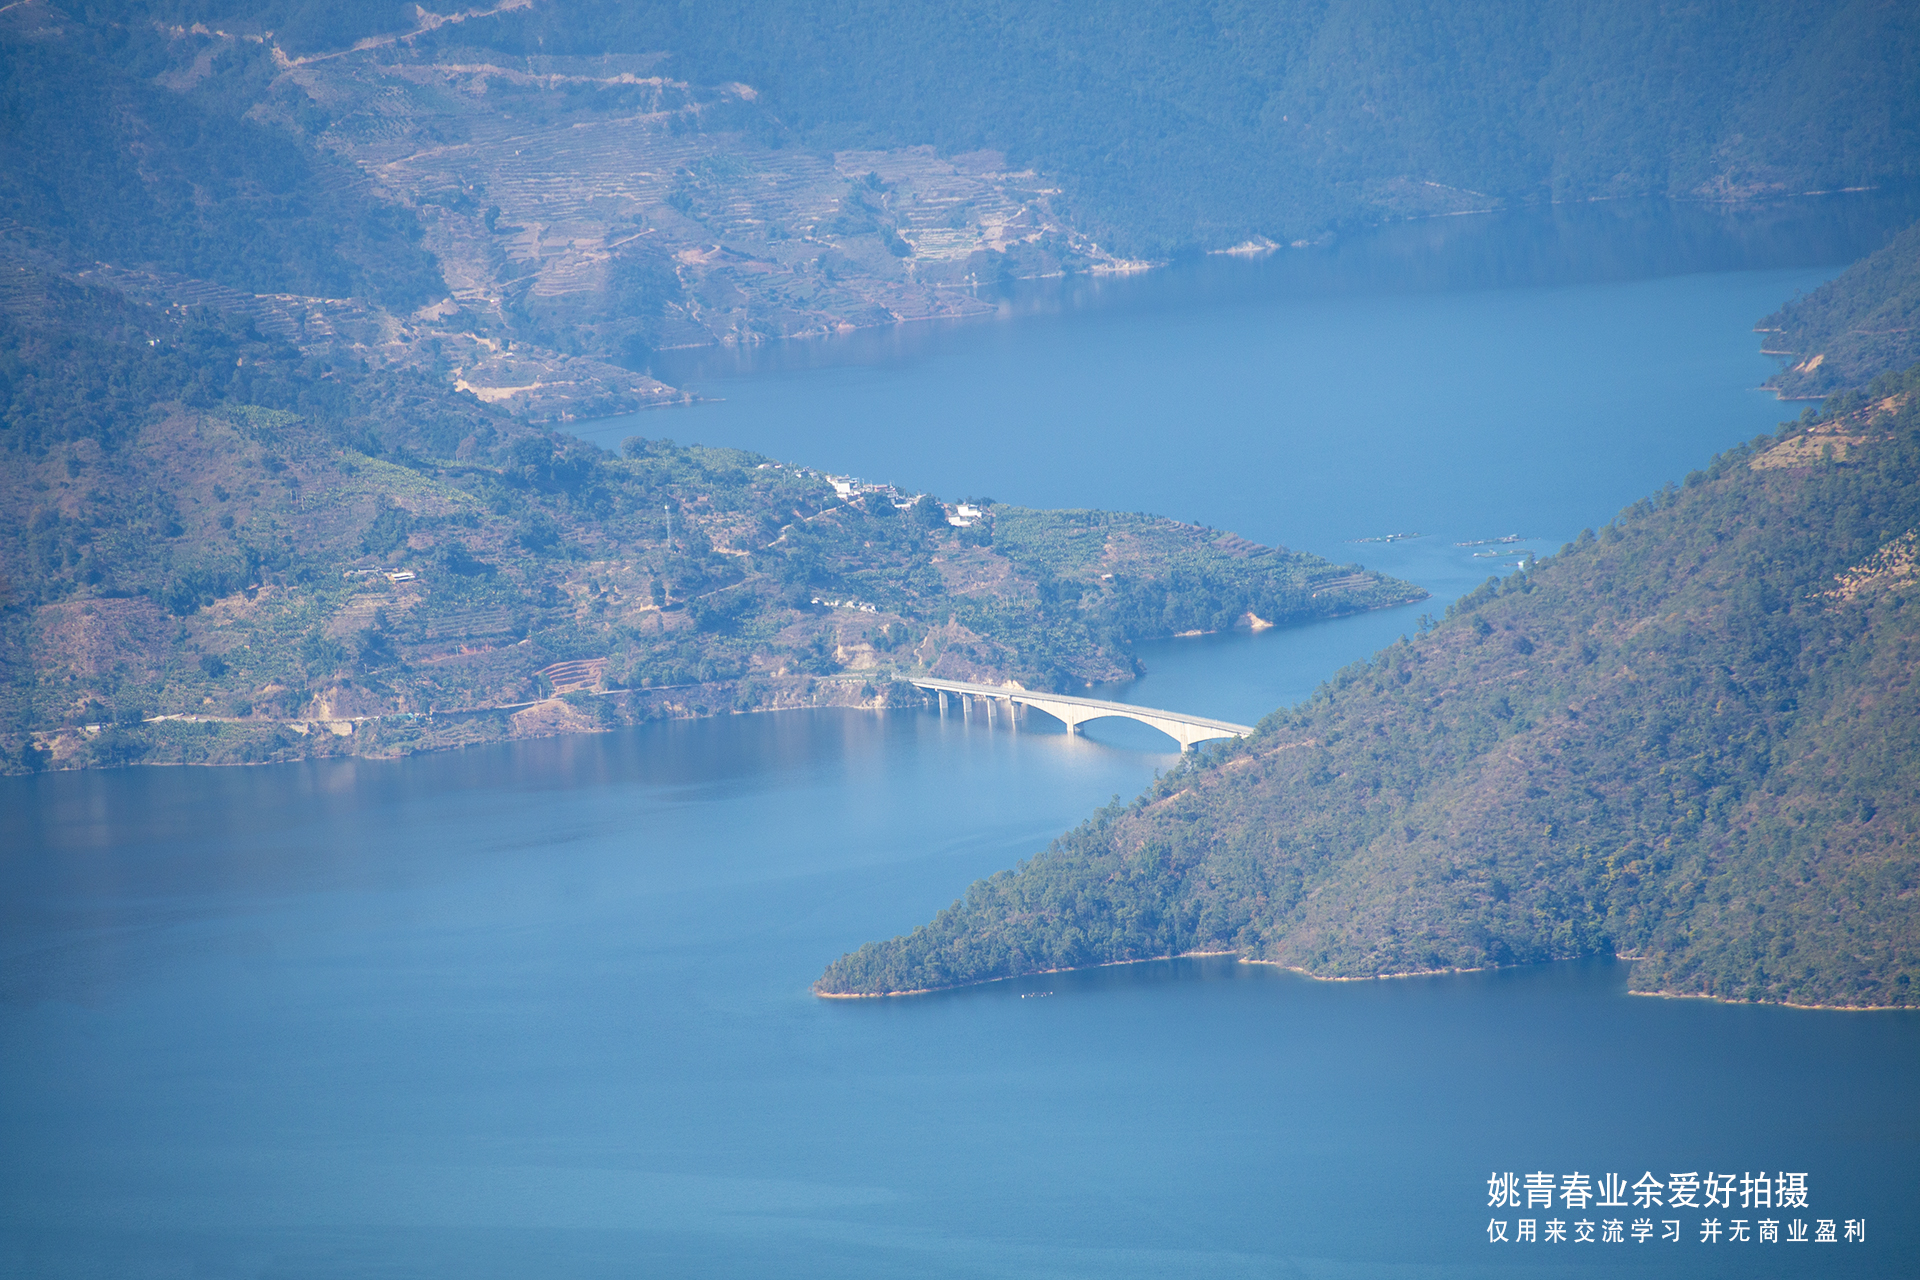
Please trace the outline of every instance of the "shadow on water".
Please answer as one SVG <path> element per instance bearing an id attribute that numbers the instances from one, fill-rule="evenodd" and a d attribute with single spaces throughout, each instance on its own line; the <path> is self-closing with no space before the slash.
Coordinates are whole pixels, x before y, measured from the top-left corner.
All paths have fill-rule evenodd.
<path id="1" fill-rule="evenodd" d="M 1695 274 L 1843 265 L 1872 252 L 1920 216 L 1920 187 L 1734 204 L 1687 203 L 1651 198 L 1574 204 L 1394 223 L 1252 258 L 1218 255 L 1186 259 L 1160 270 L 1126 276 L 1081 276 L 1015 282 L 979 292 L 1003 320 L 1097 310 L 1118 315 L 1149 313 L 1167 315 L 1271 299 L 1415 294 L 1629 282 Z M 828 338 L 670 350 L 654 356 L 653 373 L 673 385 L 695 387 L 750 376 L 852 365 L 894 364 L 925 355 L 977 320 L 891 325 Z"/>

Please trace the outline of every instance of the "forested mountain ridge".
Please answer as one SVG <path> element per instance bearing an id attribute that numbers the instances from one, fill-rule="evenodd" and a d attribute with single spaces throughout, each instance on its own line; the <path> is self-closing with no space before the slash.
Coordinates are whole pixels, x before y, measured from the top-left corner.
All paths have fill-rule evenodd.
<path id="1" fill-rule="evenodd" d="M 1633 960 L 1632 989 L 1821 1005 L 1911 1005 L 1920 976 L 1920 645 L 1920 368 L 1729 451 L 1556 555 L 1460 600 L 1436 629 L 1344 670 L 1304 704 L 1268 716 L 1257 735 L 1186 763 L 1129 805 L 1117 802 L 1019 868 L 975 883 L 957 903 L 909 935 L 864 946 L 831 965 L 815 988 L 829 996 L 925 990 L 1038 971 L 1205 951 L 1229 951 L 1325 977 L 1362 977 L 1618 953 Z"/>
<path id="2" fill-rule="evenodd" d="M 1290 5 L 997 3 L 946 9 L 902 3 L 857 6 L 845 22 L 811 4 L 702 6 L 698 13 L 665 5 L 628 20 L 655 23 L 677 66 L 754 82 L 787 117 L 830 137 L 882 131 L 957 151 L 986 145 L 1060 176 L 1082 228 L 1122 252 L 1156 257 L 1183 247 L 1219 248 L 1256 237 L 1286 243 L 1346 222 L 1461 212 L 1511 203 L 1649 194 L 1711 200 L 1912 180 L 1920 147 L 1913 17 L 1881 4 L 1534 5 L 1511 0 L 1440 0 L 1384 7 L 1358 0 Z M 515 18 L 550 39 L 559 34 L 558 7 Z"/>
<path id="3" fill-rule="evenodd" d="M 1153 5 L 994 0 L 954 7 L 894 0 L 720 0 L 702 5 L 604 0 L 542 0 L 437 31 L 431 39 L 521 58 L 656 54 L 655 73 L 706 86 L 743 82 L 791 140 L 821 152 L 931 145 L 944 156 L 989 150 L 1059 178 L 1076 226 L 1118 253 L 1155 257 L 1184 248 L 1221 248 L 1260 236 L 1283 244 L 1348 222 L 1455 212 L 1518 203 L 1647 194 L 1716 200 L 1920 179 L 1920 29 L 1908 7 L 1865 0 L 1539 5 L 1519 0 L 1428 0 L 1383 8 L 1366 0 L 1315 0 L 1283 6 L 1202 0 Z M 230 0 L 142 0 L 117 12 L 274 31 L 294 52 L 345 48 L 352 36 L 412 29 L 416 10 L 388 3 L 275 5 L 278 17 Z"/>
<path id="4" fill-rule="evenodd" d="M 380 200 L 365 176 L 348 163 L 248 114 L 262 90 L 262 69 L 253 65 L 225 76 L 172 63 L 178 41 L 148 26 L 76 22 L 44 2 L 10 7 L 0 25 L 0 232 L 76 268 L 108 262 L 200 279 L 252 294 L 292 294 L 328 298 L 365 297 L 403 312 L 445 296 L 446 288 L 411 211 Z"/>
<path id="5" fill-rule="evenodd" d="M 418 373 L 537 422 L 596 417 L 684 398 L 647 372 L 659 349 L 813 335 L 919 319 L 986 315 L 1009 279 L 1136 268 L 1180 253 L 1301 243 L 1381 220 L 1637 194 L 1715 201 L 1916 180 L 1915 25 L 1895 6 L 1769 0 L 1760 11 L 1717 3 L 1676 12 L 1651 4 L 1539 10 L 1512 0 L 1436 0 L 1389 20 L 1354 0 L 1291 7 L 1005 5 L 670 5 L 538 0 L 447 14 L 391 3 L 33 0 L 0 8 L 0 256 L 166 306 L 214 305 L 314 357 Z"/>
<path id="6" fill-rule="evenodd" d="M 743 83 L 697 84 L 658 75 L 659 52 L 516 56 L 474 44 L 504 15 L 472 13 L 448 22 L 422 10 L 250 6 L 225 16 L 164 5 L 70 6 L 35 0 L 0 10 L 0 257 L 166 306 L 212 305 L 316 355 L 420 372 L 533 421 L 596 417 L 685 398 L 644 372 L 655 349 L 835 333 L 848 328 L 991 312 L 975 288 L 1007 278 L 1118 265 L 1054 212 L 1048 183 L 989 152 L 939 159 L 926 147 L 806 149 Z M 356 48 L 308 45 L 368 29 L 401 31 Z"/>
<path id="7" fill-rule="evenodd" d="M 17 515 L 0 534 L 0 744 L 6 768 L 284 759 L 320 753 L 386 754 L 655 718 L 918 696 L 892 683 L 904 671 L 1060 690 L 1132 675 L 1135 640 L 1190 630 L 1330 616 L 1423 598 L 1417 586 L 1160 517 L 1092 511 L 1034 511 L 978 500 L 977 520 L 930 496 L 850 483 L 739 451 L 630 439 L 622 457 L 521 423 L 422 374 L 313 360 L 287 341 L 205 311 L 163 310 L 26 269 L 0 278 L 0 506 Z"/>
<path id="8" fill-rule="evenodd" d="M 1765 352 L 1793 362 L 1765 384 L 1786 399 L 1813 399 L 1860 387 L 1882 370 L 1904 367 L 1920 359 L 1920 223 L 1898 234 L 1892 241 L 1809 294 L 1794 299 L 1758 323 Z"/>

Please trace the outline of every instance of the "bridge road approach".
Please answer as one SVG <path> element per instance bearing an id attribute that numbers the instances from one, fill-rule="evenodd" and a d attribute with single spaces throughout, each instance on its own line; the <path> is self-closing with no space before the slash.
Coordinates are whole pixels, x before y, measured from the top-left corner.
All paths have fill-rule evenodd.
<path id="1" fill-rule="evenodd" d="M 1090 720 L 1115 716 L 1131 719 L 1159 730 L 1179 742 L 1184 752 L 1205 741 L 1248 736 L 1255 732 L 1253 727 L 1176 712 L 1107 701 L 940 679 L 907 677 L 908 681 L 919 688 L 942 695 L 950 694 L 1006 701 L 1010 710 L 1015 704 L 1036 708 L 1062 721 L 1070 733 L 1077 733 L 1080 724 Z"/>

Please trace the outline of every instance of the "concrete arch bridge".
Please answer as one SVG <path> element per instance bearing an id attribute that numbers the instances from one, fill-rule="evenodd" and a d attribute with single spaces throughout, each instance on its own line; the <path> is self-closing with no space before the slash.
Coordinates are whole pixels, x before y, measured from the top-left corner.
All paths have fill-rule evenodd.
<path id="1" fill-rule="evenodd" d="M 994 701 L 1007 703 L 1010 716 L 1015 705 L 1035 708 L 1061 721 L 1070 733 L 1076 733 L 1083 722 L 1106 717 L 1122 717 L 1145 724 L 1177 740 L 1183 751 L 1209 740 L 1245 737 L 1255 732 L 1253 727 L 1165 710 L 1107 701 L 942 679 L 907 677 L 914 686 L 938 695 L 944 711 L 949 695 L 963 698 L 963 710 L 969 709 L 973 699 L 984 699 L 990 717 Z"/>

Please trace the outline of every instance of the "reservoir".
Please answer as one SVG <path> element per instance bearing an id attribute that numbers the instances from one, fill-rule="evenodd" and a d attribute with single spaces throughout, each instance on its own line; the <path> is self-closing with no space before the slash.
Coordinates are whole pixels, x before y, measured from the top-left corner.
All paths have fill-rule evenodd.
<path id="1" fill-rule="evenodd" d="M 1163 737 L 1111 720 L 1080 737 L 930 713 L 827 710 L 686 722 L 413 758 L 240 769 L 141 769 L 0 780 L 0 1276 L 895 1277 L 1911 1276 L 1920 1253 L 1920 1013 L 1854 1014 L 1629 997 L 1619 963 L 1336 984 L 1206 956 L 1047 976 L 898 1001 L 816 1001 L 807 986 L 827 962 L 863 941 L 904 931 L 1175 761 Z M 1207 260 L 1132 279 L 1041 283 L 1009 292 L 999 320 L 741 352 L 663 353 L 655 370 L 707 402 L 578 428 L 611 446 L 633 433 L 728 445 L 959 498 L 1151 510 L 1414 578 L 1434 602 L 1305 628 L 1160 642 L 1143 648 L 1144 679 L 1100 694 L 1250 723 L 1403 632 L 1496 569 L 1488 538 L 1545 552 L 1798 409 L 1765 396 L 1753 323 L 1914 216 L 1886 198 L 1751 211 L 1592 209 L 1410 225 L 1254 262 Z M 1806 1173 L 1809 1208 L 1770 1216 L 1866 1223 L 1864 1241 L 1702 1243 L 1699 1220 L 1762 1219 L 1762 1212 L 1681 1210 L 1682 1241 L 1489 1243 L 1489 1174 Z"/>

